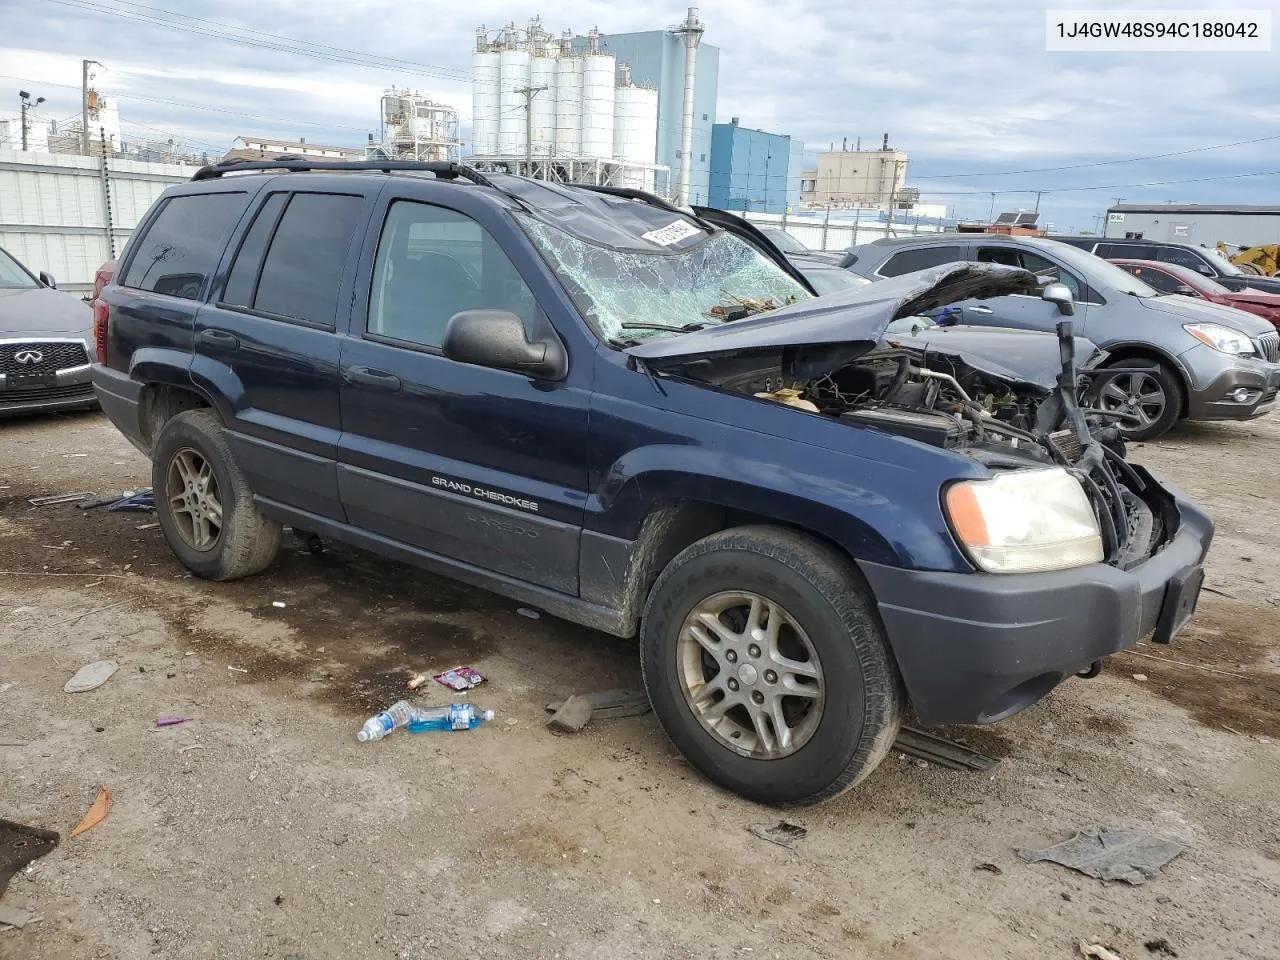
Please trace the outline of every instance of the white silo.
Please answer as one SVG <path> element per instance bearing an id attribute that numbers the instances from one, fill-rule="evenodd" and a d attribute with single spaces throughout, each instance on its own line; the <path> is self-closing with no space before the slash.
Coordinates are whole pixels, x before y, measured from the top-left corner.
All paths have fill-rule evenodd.
<path id="1" fill-rule="evenodd" d="M 504 43 L 500 55 L 499 128 L 497 153 L 503 156 L 524 156 L 526 147 L 525 93 L 521 92 L 530 85 L 530 55 L 527 49 L 521 49 L 517 44 L 516 31 L 509 27 L 504 33 Z"/>
<path id="2" fill-rule="evenodd" d="M 487 36 L 487 29 L 483 26 L 477 28 L 477 44 L 473 59 L 474 80 L 473 85 L 473 148 L 475 155 L 490 156 L 497 153 L 499 117 L 500 63 L 500 54 L 494 50 Z"/>
<path id="3" fill-rule="evenodd" d="M 562 42 L 561 54 L 556 63 L 556 81 L 554 105 L 555 115 L 555 133 L 554 154 L 562 158 L 576 158 L 582 154 L 583 61 L 572 54 L 571 42 Z"/>
<path id="4" fill-rule="evenodd" d="M 615 92 L 614 157 L 628 163 L 654 164 L 656 156 L 658 108 L 658 90 L 636 86 L 631 82 L 629 65 L 624 64 L 620 69 L 619 85 Z M 653 170 L 624 169 L 623 185 L 652 191 L 655 187 Z"/>
<path id="5" fill-rule="evenodd" d="M 556 105 L 557 90 L 556 86 L 558 66 L 557 60 L 551 55 L 545 43 L 541 43 L 533 52 L 530 69 L 530 86 L 539 92 L 533 93 L 532 106 L 532 155 L 542 157 L 550 156 L 553 152 L 557 124 Z"/>
<path id="6" fill-rule="evenodd" d="M 611 159 L 613 153 L 614 127 L 614 94 L 616 83 L 616 58 L 611 54 L 599 53 L 599 36 L 597 28 L 593 28 L 588 35 L 589 40 L 588 53 L 583 59 L 582 154 L 589 158 Z"/>

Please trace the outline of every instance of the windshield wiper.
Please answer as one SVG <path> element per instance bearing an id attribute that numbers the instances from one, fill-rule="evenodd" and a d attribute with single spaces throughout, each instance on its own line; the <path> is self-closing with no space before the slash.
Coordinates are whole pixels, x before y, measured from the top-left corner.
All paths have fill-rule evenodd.
<path id="1" fill-rule="evenodd" d="M 655 330 L 678 333 L 687 333 L 694 332 L 707 328 L 710 324 L 698 322 L 693 322 L 680 326 L 650 322 L 625 322 L 620 325 L 622 329 L 640 329 Z"/>

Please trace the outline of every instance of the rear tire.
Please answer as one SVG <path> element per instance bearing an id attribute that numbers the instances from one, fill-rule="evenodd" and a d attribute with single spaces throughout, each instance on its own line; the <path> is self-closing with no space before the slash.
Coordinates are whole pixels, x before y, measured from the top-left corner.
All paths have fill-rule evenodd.
<path id="1" fill-rule="evenodd" d="M 1104 384 L 1097 399 L 1103 409 L 1145 415 L 1146 423 L 1137 424 L 1123 420 L 1116 421 L 1116 426 L 1125 441 L 1138 442 L 1154 439 L 1168 432 L 1177 422 L 1184 408 L 1183 388 L 1178 374 L 1167 365 L 1158 361 L 1136 358 L 1113 362 L 1110 366 L 1150 368 L 1150 373 L 1122 374 Z"/>
<path id="2" fill-rule="evenodd" d="M 237 579 L 260 572 L 272 562 L 281 543 L 282 525 L 265 517 L 255 505 L 251 489 L 227 445 L 219 418 L 209 409 L 198 409 L 181 412 L 164 423 L 153 449 L 152 482 L 158 518 L 167 541 L 184 566 L 202 578 L 219 581 Z"/>
<path id="3" fill-rule="evenodd" d="M 833 797 L 864 779 L 888 753 L 900 726 L 906 698 L 871 599 L 851 563 L 832 548 L 788 529 L 753 525 L 715 533 L 685 549 L 661 573 L 648 599 L 641 629 L 642 672 L 650 700 L 669 738 L 694 767 L 719 785 L 755 801 L 778 805 L 815 803 Z"/>

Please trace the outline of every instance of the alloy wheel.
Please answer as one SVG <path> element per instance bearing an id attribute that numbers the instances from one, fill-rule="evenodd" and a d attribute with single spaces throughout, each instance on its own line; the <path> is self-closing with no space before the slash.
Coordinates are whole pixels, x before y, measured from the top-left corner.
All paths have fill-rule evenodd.
<path id="1" fill-rule="evenodd" d="M 217 545 L 223 527 L 223 509 L 220 501 L 216 477 L 208 460 L 193 448 L 182 448 L 171 458 L 168 472 L 166 492 L 171 513 L 179 533 L 190 547 L 206 553 Z"/>
<path id="2" fill-rule="evenodd" d="M 678 680 L 688 706 L 703 728 L 722 744 L 740 755 L 756 759 L 780 759 L 800 749 L 814 734 L 822 717 L 825 695 L 823 672 L 816 650 L 803 629 L 781 605 L 753 592 L 735 591 L 716 593 L 700 602 L 683 621 L 677 645 Z"/>
<path id="3" fill-rule="evenodd" d="M 1134 372 L 1114 377 L 1105 384 L 1100 393 L 1100 399 L 1105 410 L 1125 415 L 1129 419 L 1127 427 L 1122 421 L 1121 429 L 1136 430 L 1148 427 L 1159 420 L 1163 415 L 1168 402 L 1166 392 L 1154 373 Z"/>

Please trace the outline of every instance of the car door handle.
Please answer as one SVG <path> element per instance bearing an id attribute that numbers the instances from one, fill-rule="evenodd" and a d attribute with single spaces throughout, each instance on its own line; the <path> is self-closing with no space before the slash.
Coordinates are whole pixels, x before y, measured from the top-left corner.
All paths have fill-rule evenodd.
<path id="1" fill-rule="evenodd" d="M 200 343 L 212 347 L 234 350 L 240 346 L 240 341 L 236 336 L 226 331 L 218 329 L 205 329 L 200 332 L 197 338 Z"/>
<path id="2" fill-rule="evenodd" d="M 972 313 L 989 315 L 993 313 L 993 309 L 987 306 L 981 305 L 974 305 L 967 308 Z"/>
<path id="3" fill-rule="evenodd" d="M 362 366 L 352 366 L 345 371 L 344 378 L 350 383 L 376 387 L 394 391 L 401 389 L 402 381 L 398 376 L 384 371 Z"/>

